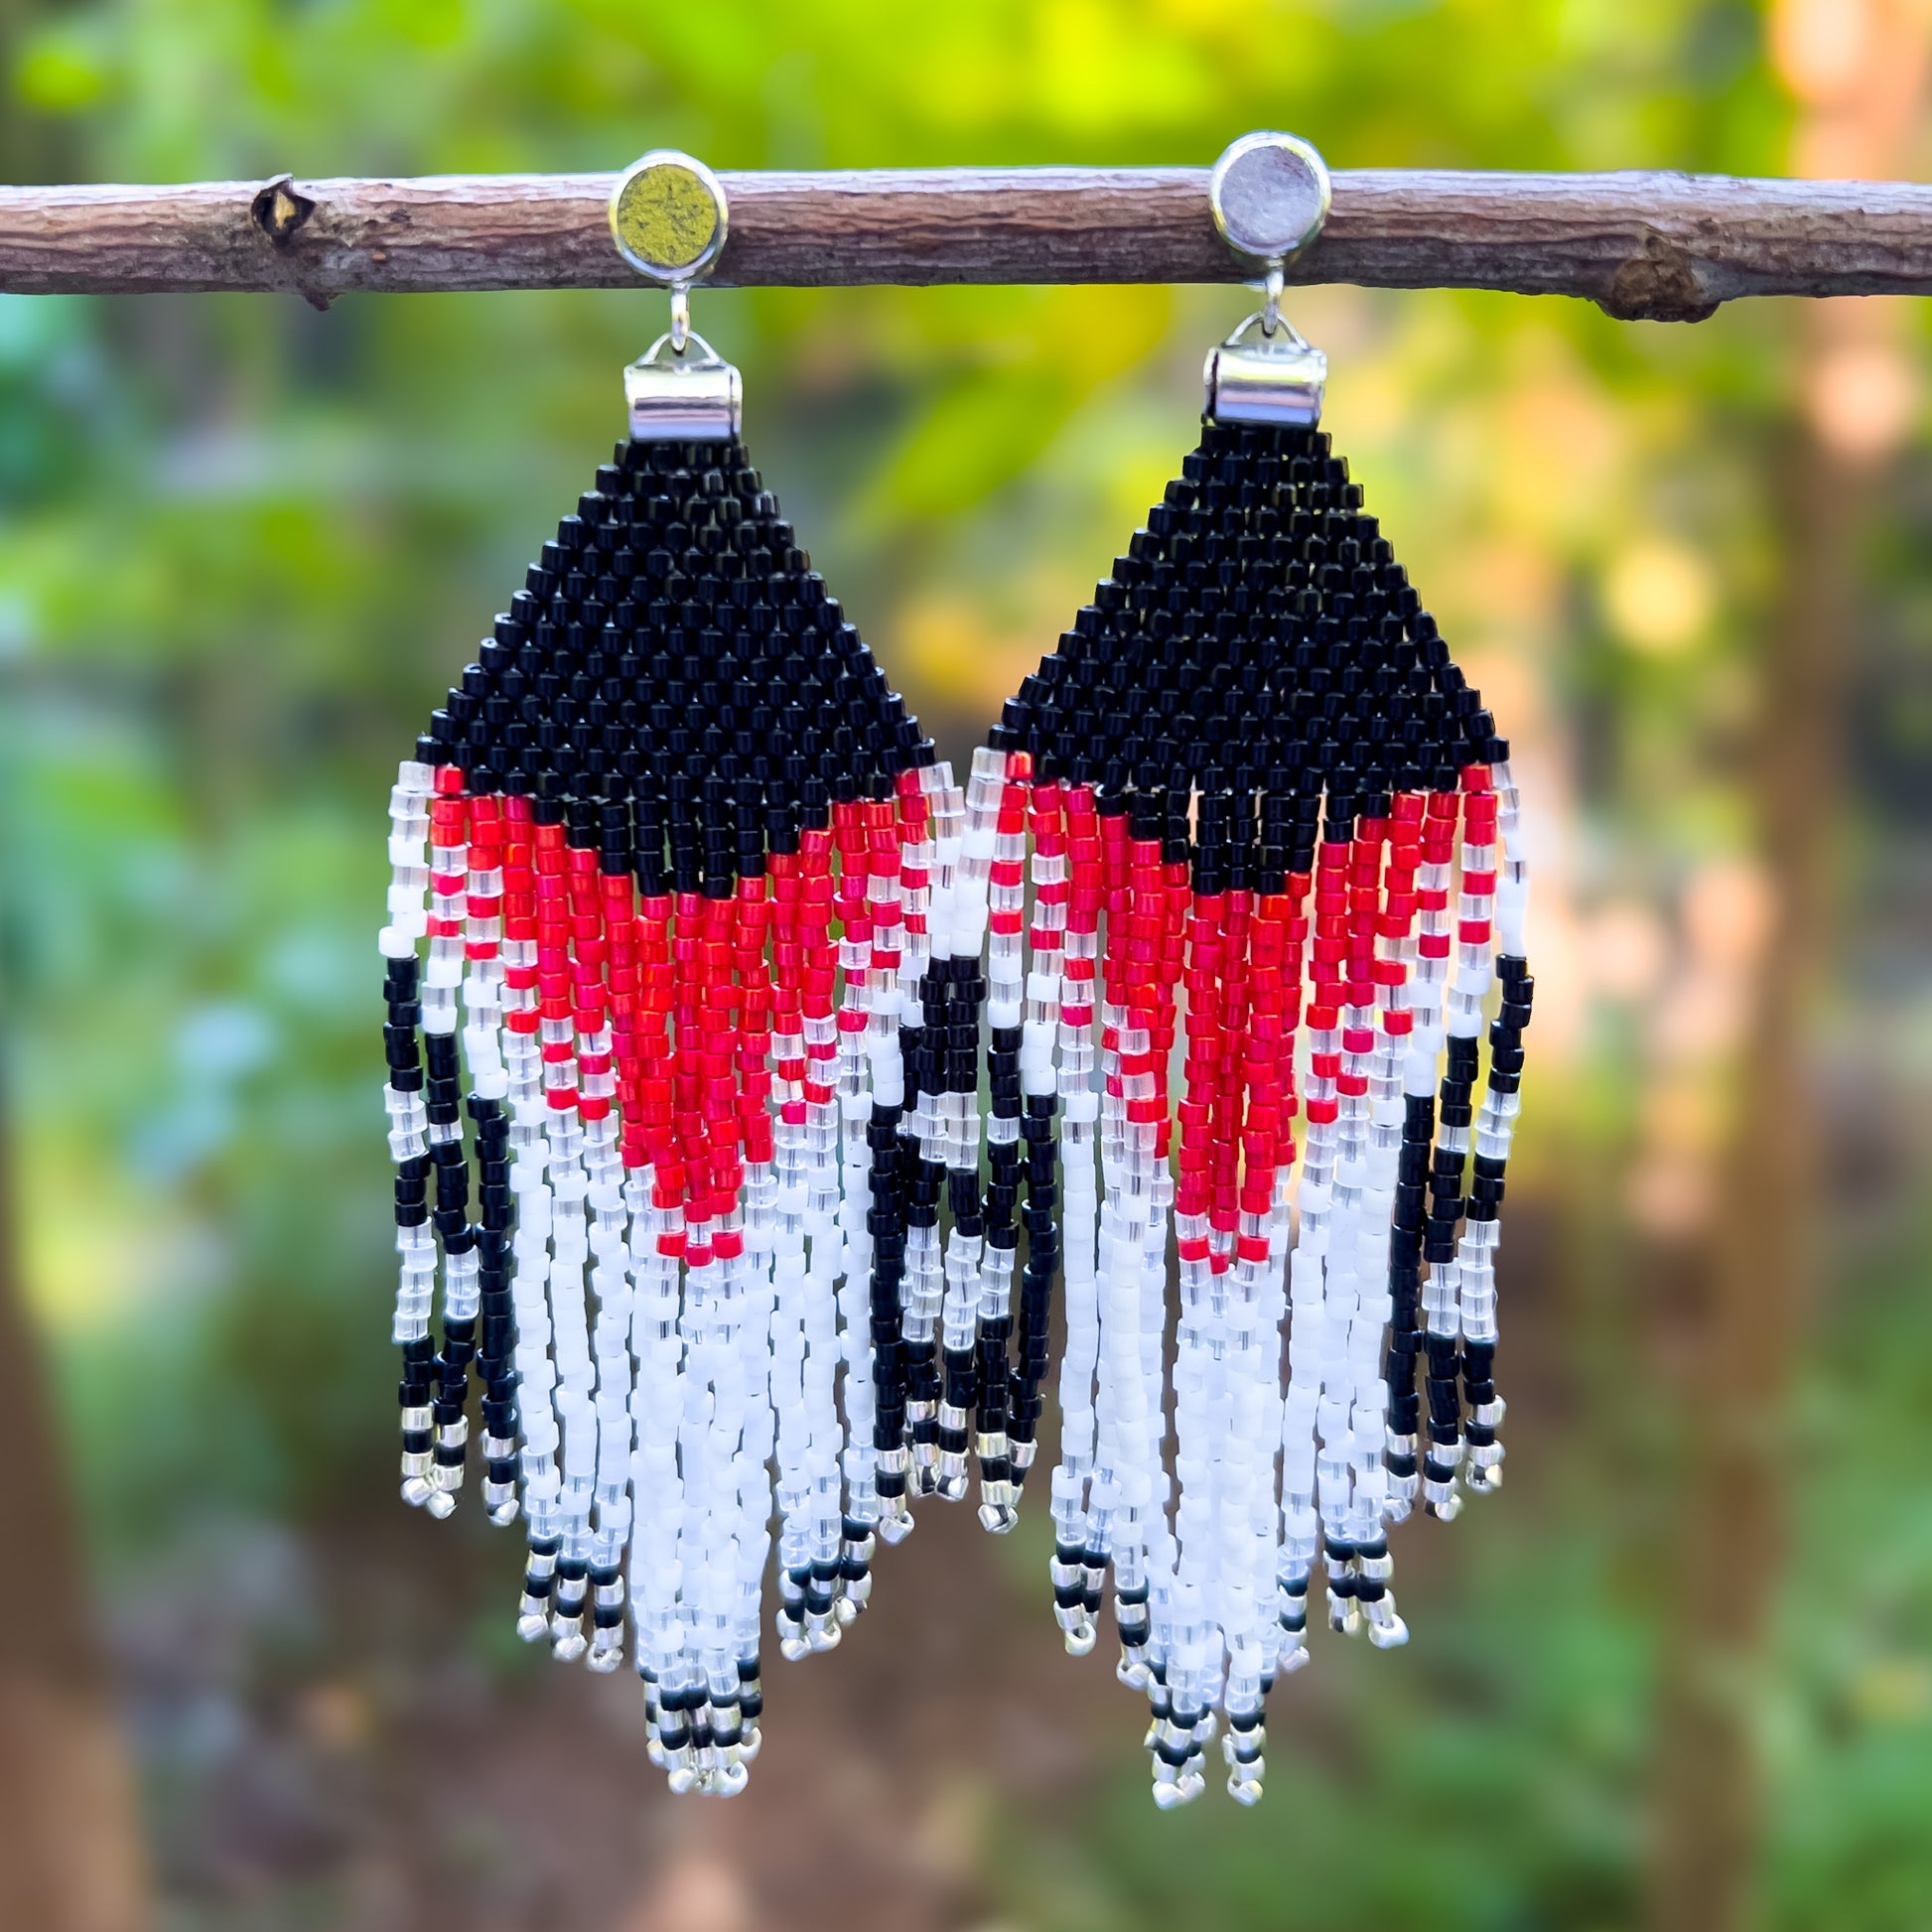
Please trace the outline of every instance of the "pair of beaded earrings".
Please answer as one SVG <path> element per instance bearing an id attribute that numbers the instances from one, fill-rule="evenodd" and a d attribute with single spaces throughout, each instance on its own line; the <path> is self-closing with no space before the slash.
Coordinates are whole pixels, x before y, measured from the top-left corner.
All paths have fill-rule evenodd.
<path id="1" fill-rule="evenodd" d="M 723 188 L 688 156 L 646 155 L 612 198 L 619 249 L 672 292 L 672 330 L 624 374 L 630 433 L 559 528 L 400 772 L 392 795 L 385 1036 L 399 1253 L 403 1498 L 448 1516 L 466 1477 L 470 1379 L 480 1382 L 484 1509 L 528 1528 L 520 1634 L 612 1671 L 629 1623 L 657 1760 L 677 1790 L 737 1792 L 759 1747 L 763 1582 L 777 1521 L 777 1642 L 788 1659 L 833 1646 L 868 1599 L 877 1545 L 907 1533 L 915 1498 L 976 1495 L 986 1529 L 1010 1529 L 1034 1461 L 1060 1280 L 1065 1281 L 1050 1588 L 1067 1649 L 1086 1652 L 1110 1590 L 1125 1682 L 1148 1693 L 1156 1802 L 1195 1796 L 1217 1728 L 1236 1799 L 1261 1794 L 1266 1692 L 1305 1661 L 1306 1606 L 1319 1567 L 1330 1626 L 1401 1644 L 1386 1534 L 1418 1502 L 1443 1519 L 1500 1479 L 1494 1253 L 1532 991 L 1523 950 L 1525 880 L 1508 753 L 1317 425 L 1326 362 L 1280 319 L 1283 265 L 1321 225 L 1328 178 L 1312 148 L 1272 133 L 1237 141 L 1210 178 L 1216 225 L 1266 283 L 1266 305 L 1208 356 L 1202 441 L 1052 653 L 1024 682 L 959 785 L 806 557 L 741 445 L 739 375 L 689 330 L 688 291 L 726 241 Z"/>

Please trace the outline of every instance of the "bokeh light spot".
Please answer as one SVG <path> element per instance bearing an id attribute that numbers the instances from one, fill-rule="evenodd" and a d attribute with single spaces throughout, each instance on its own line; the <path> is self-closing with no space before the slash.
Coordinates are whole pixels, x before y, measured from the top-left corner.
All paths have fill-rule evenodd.
<path id="1" fill-rule="evenodd" d="M 1696 643 L 1709 624 L 1717 600 L 1711 566 L 1698 551 L 1672 538 L 1643 539 L 1614 555 L 1603 577 L 1603 608 L 1614 632 L 1629 647 L 1653 655 L 1671 655 Z"/>

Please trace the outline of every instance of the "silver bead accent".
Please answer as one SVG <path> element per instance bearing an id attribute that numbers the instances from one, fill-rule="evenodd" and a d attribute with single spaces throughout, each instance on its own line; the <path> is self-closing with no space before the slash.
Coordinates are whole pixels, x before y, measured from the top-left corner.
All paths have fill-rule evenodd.
<path id="1" fill-rule="evenodd" d="M 1067 1654 L 1077 1657 L 1087 1655 L 1094 1648 L 1097 1637 L 1096 1627 L 1083 1608 L 1056 1606 L 1055 1615 L 1063 1634 L 1063 1643 Z"/>

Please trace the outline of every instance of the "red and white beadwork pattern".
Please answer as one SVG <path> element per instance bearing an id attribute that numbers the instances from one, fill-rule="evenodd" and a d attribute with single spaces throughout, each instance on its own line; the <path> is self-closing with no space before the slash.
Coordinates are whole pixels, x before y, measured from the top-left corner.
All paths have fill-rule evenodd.
<path id="1" fill-rule="evenodd" d="M 667 1706 L 738 1697 L 744 1660 L 756 1656 L 770 1515 L 778 1516 L 779 1640 L 787 1656 L 830 1647 L 870 1591 L 871 1528 L 880 1522 L 869 1330 L 866 1128 L 874 1107 L 904 1101 L 899 1026 L 913 1020 L 932 947 L 976 952 L 986 927 L 990 881 L 1024 862 L 1025 821 L 963 837 L 964 802 L 943 764 L 905 774 L 894 799 L 843 805 L 725 900 L 684 893 L 640 897 L 630 873 L 609 874 L 520 797 L 469 794 L 457 767 L 404 763 L 393 798 L 387 955 L 415 957 L 427 939 L 421 1022 L 428 1033 L 454 1032 L 461 989 L 469 1088 L 508 1103 L 516 1219 L 512 1276 L 522 1443 L 486 1448 L 520 1455 L 521 1501 L 534 1547 L 520 1629 L 604 1670 L 621 1661 L 621 1623 L 586 1623 L 597 1577 L 628 1572 L 628 1608 L 656 1720 Z M 977 1171 L 979 1116 L 969 1097 L 922 1094 L 915 1128 L 940 1162 Z M 401 1229 L 396 1340 L 428 1333 L 437 1242 L 425 1227 Z M 936 1238 L 906 1274 L 907 1331 L 940 1317 L 943 1269 Z M 396 1159 L 424 1155 L 432 1138 L 419 1096 L 388 1090 Z M 948 1259 L 969 1292 L 961 1320 L 1000 1301 L 1002 1283 L 957 1236 Z M 447 1515 L 460 1472 L 407 1458 L 405 1495 Z M 705 1770 L 670 1762 L 674 1785 L 738 1789 L 757 1734 Z M 444 1315 L 476 1314 L 475 1259 L 445 1259 Z M 1006 875 L 992 890 L 1017 962 L 1022 884 Z M 518 1499 L 491 1484 L 486 1501 L 499 1522 L 515 1516 Z M 901 1497 L 883 1527 L 900 1535 L 911 1522 Z M 1016 962 L 999 983 L 1017 1009 Z"/>
<path id="2" fill-rule="evenodd" d="M 1313 874 L 1289 875 L 1285 894 L 1191 894 L 1185 866 L 1163 866 L 1158 842 L 1131 840 L 1124 816 L 1097 818 L 1085 787 L 1038 786 L 1034 825 L 1067 826 L 1064 866 L 1035 881 L 1065 891 L 1064 934 L 1035 932 L 1030 995 L 1056 1026 L 1065 1203 L 1066 1347 L 1059 1378 L 1063 1444 L 1053 1480 L 1058 1615 L 1070 1651 L 1092 1647 L 1091 1602 L 1111 1565 L 1125 1680 L 1153 1691 L 1157 1748 L 1157 1801 L 1177 1804 L 1201 1789 L 1200 1751 L 1224 1714 L 1233 1794 L 1249 1803 L 1261 1792 L 1260 1714 L 1267 1685 L 1304 1662 L 1303 1609 L 1323 1543 L 1353 1553 L 1331 1565 L 1331 1618 L 1387 1647 L 1407 1638 L 1388 1585 L 1387 1526 L 1406 1517 L 1418 1483 L 1387 1474 L 1390 1234 L 1407 1096 L 1433 1097 L 1446 1038 L 1479 1034 L 1499 952 L 1522 957 L 1525 887 L 1516 789 L 1507 767 L 1469 766 L 1459 793 L 1395 795 L 1387 817 L 1359 821 L 1352 841 L 1319 844 Z M 1465 1222 L 1455 1261 L 1428 1270 L 1423 1311 L 1436 1334 L 1494 1343 L 1493 1220 Z M 1488 1093 L 1474 1129 L 1442 1129 L 1438 1146 L 1505 1160 L 1518 1102 L 1515 1093 Z M 1179 1271 L 1173 1376 L 1165 1368 L 1169 1210 Z M 1461 1477 L 1474 1490 L 1494 1484 L 1502 1450 L 1493 1443 L 1468 1454 Z M 1427 1485 L 1435 1514 L 1455 1513 L 1454 1480 Z M 1098 1115 L 1101 1192 L 1095 1231 L 1091 1125 Z M 1178 1033 L 1182 1053 L 1177 1107 L 1167 1091 Z M 1105 910 L 1097 995 L 1090 958 Z M 1493 1429 L 1499 1401 L 1472 1417 Z M 1306 1114 L 1299 1168 L 1294 1121 Z"/>

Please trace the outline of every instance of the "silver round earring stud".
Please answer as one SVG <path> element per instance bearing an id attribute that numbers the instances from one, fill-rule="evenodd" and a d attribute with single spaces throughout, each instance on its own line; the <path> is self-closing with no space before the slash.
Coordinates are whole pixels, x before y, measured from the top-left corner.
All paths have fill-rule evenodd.
<path id="1" fill-rule="evenodd" d="M 1317 235 L 1327 216 L 1331 201 L 1331 177 L 1319 153 L 1311 143 L 1293 134 L 1266 131 L 1247 134 L 1230 145 L 1217 161 L 1209 177 L 1209 201 L 1216 228 L 1233 250 L 1259 264 L 1278 264 L 1296 255 Z"/>

